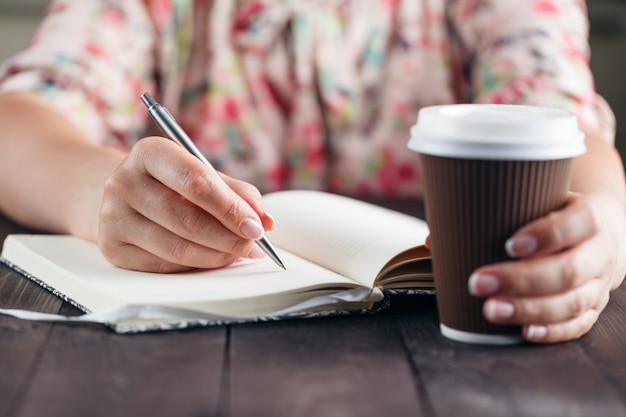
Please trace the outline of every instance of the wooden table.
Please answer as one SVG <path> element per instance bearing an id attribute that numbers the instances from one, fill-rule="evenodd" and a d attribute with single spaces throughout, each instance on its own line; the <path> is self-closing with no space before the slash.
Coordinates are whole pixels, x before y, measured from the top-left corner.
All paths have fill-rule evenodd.
<path id="1" fill-rule="evenodd" d="M 86 324 L 75 325 L 24 321 L 0 315 L 0 416 L 15 417 L 38 416 L 168 416 L 381 416 L 566 416 L 599 417 L 626 416 L 626 285 L 612 293 L 611 302 L 592 331 L 578 341 L 546 346 L 481 347 L 452 342 L 440 336 L 434 297 L 425 296 L 394 299 L 391 309 L 382 314 L 236 325 L 158 333 L 119 335 L 101 326 Z M 0 307 L 78 315 L 79 311 L 0 264 Z M 0 217 L 0 239 L 24 229 Z"/>

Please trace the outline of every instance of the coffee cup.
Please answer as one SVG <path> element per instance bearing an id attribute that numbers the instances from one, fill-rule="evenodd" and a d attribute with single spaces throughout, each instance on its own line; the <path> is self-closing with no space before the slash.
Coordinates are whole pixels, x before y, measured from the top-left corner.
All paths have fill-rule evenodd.
<path id="1" fill-rule="evenodd" d="M 416 124 L 412 127 L 408 147 L 418 153 L 426 217 L 431 232 L 431 251 L 441 332 L 445 337 L 462 342 L 484 344 L 511 344 L 522 342 L 521 326 L 494 324 L 486 321 L 482 312 L 484 299 L 470 295 L 468 291 L 468 277 L 480 266 L 511 260 L 505 249 L 505 242 L 522 226 L 564 206 L 567 199 L 574 157 L 585 152 L 584 135 L 579 129 L 576 116 L 564 110 L 518 105 L 459 104 L 427 107 L 420 110 Z"/>

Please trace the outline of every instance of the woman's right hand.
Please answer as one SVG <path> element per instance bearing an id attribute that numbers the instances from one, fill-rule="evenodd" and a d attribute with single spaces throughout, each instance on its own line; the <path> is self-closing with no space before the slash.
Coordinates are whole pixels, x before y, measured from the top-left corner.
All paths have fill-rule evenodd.
<path id="1" fill-rule="evenodd" d="M 264 256 L 263 251 L 252 241 L 274 226 L 273 220 L 263 211 L 261 193 L 251 185 L 214 172 L 175 142 L 161 137 L 148 137 L 137 142 L 128 155 L 105 182 L 103 198 L 99 219 L 98 246 L 105 257 L 114 264 L 122 268 L 154 272 L 173 272 L 199 268 L 219 268 L 230 264 L 241 257 L 256 258 Z"/>

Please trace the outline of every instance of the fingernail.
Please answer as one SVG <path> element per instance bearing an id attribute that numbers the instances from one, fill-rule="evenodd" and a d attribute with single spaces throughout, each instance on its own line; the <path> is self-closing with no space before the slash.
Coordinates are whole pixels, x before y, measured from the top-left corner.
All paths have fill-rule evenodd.
<path id="1" fill-rule="evenodd" d="M 264 230 L 262 226 L 256 221 L 250 218 L 246 218 L 240 225 L 240 232 L 246 237 L 253 240 L 257 240 L 263 236 Z"/>
<path id="2" fill-rule="evenodd" d="M 527 329 L 526 334 L 526 338 L 531 341 L 541 341 L 546 337 L 547 333 L 547 328 L 546 326 L 538 325 L 530 325 Z"/>
<path id="3" fill-rule="evenodd" d="M 514 313 L 514 307 L 512 303 L 500 300 L 488 300 L 485 304 L 485 315 L 487 319 L 491 321 L 498 322 L 510 319 Z"/>
<path id="4" fill-rule="evenodd" d="M 537 248 L 538 244 L 537 239 L 533 236 L 520 236 L 508 239 L 505 243 L 505 249 L 510 257 L 520 257 L 529 255 L 535 252 Z"/>
<path id="5" fill-rule="evenodd" d="M 275 226 L 276 222 L 273 216 L 269 213 L 265 211 L 262 213 L 270 220 L 271 224 L 267 226 L 271 229 L 273 229 Z"/>
<path id="6" fill-rule="evenodd" d="M 264 257 L 265 253 L 259 246 L 255 245 L 254 245 L 250 251 L 248 255 L 248 258 L 255 259 L 260 259 Z"/>
<path id="7" fill-rule="evenodd" d="M 473 273 L 468 280 L 468 287 L 469 293 L 475 296 L 486 296 L 494 294 L 498 292 L 500 288 L 500 283 L 499 279 L 495 276 L 486 274 L 481 274 Z"/>
<path id="8" fill-rule="evenodd" d="M 269 213 L 266 211 L 263 212 L 264 215 L 272 220 L 272 222 L 275 222 L 275 220 L 273 216 Z"/>

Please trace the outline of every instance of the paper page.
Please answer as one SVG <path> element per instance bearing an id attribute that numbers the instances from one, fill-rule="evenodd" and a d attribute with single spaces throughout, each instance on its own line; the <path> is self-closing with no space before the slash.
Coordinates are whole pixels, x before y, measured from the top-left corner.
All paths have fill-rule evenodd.
<path id="1" fill-rule="evenodd" d="M 68 297 L 93 310 L 125 305 L 164 305 L 197 309 L 209 313 L 237 316 L 252 316 L 274 313 L 313 295 L 303 297 L 302 293 L 315 289 L 321 294 L 354 288 L 358 286 L 355 282 L 333 272 L 299 258 L 286 251 L 280 251 L 289 269 L 284 272 L 267 257 L 260 260 L 243 260 L 223 269 L 170 274 L 161 274 L 132 271 L 115 267 L 103 257 L 95 244 L 75 237 L 63 235 L 10 235 L 4 243 L 3 257 Z"/>
<path id="2" fill-rule="evenodd" d="M 299 190 L 272 192 L 264 196 L 264 208 L 276 219 L 276 228 L 267 235 L 275 245 L 281 248 L 288 248 L 295 254 L 360 282 L 369 287 L 373 286 L 378 273 L 392 257 L 409 248 L 423 244 L 428 234 L 428 228 L 425 222 L 418 218 L 348 198 L 323 192 Z"/>

